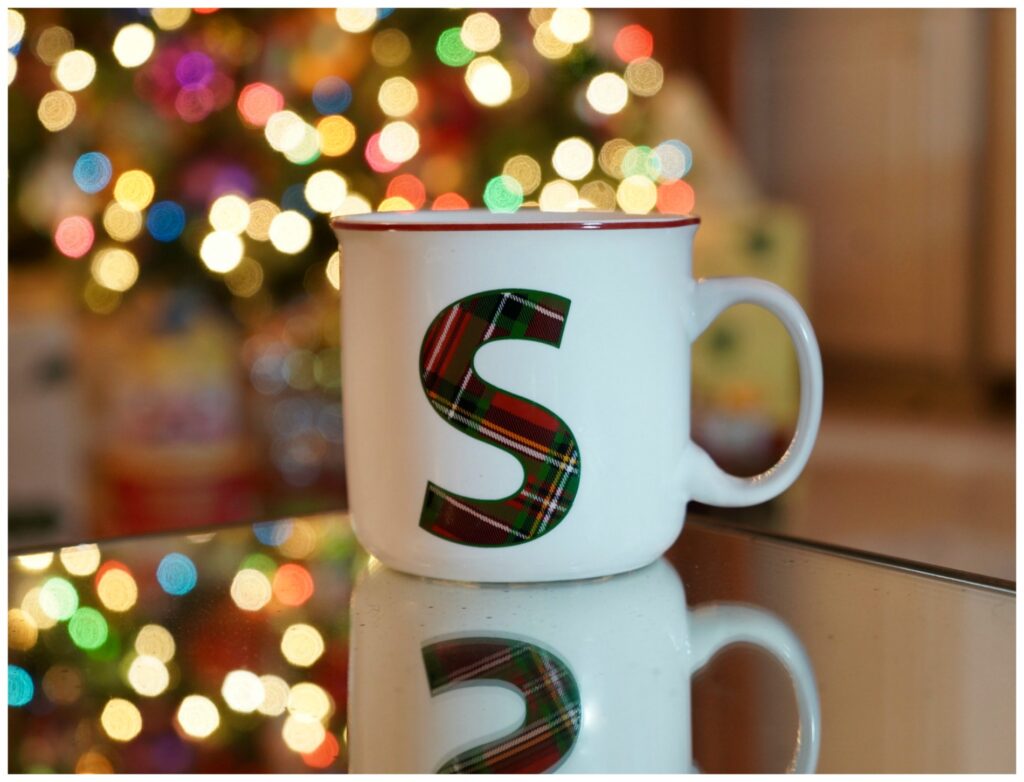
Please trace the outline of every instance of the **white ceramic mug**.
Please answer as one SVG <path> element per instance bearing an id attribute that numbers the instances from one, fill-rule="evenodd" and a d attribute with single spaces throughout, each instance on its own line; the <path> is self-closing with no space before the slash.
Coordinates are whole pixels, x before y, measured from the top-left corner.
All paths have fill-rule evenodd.
<path id="1" fill-rule="evenodd" d="M 389 566 L 418 575 L 476 581 L 534 581 L 595 577 L 639 568 L 663 554 L 680 534 L 688 500 L 726 506 L 752 505 L 775 497 L 796 479 L 810 455 L 819 425 L 822 395 L 821 361 L 812 327 L 796 300 L 776 285 L 750 278 L 692 279 L 691 252 L 697 217 L 533 213 L 499 214 L 472 210 L 463 212 L 378 213 L 334 219 L 343 257 L 342 331 L 343 409 L 349 498 L 355 532 L 363 546 Z M 742 479 L 723 472 L 690 438 L 690 345 L 721 311 L 739 302 L 755 302 L 777 315 L 794 340 L 801 376 L 801 405 L 794 440 L 778 463 L 762 475 Z"/>
<path id="2" fill-rule="evenodd" d="M 776 656 L 790 674 L 795 688 L 800 725 L 790 769 L 810 773 L 816 766 L 820 740 L 820 709 L 813 671 L 802 645 L 788 627 L 766 611 L 738 604 L 712 603 L 688 612 L 682 585 L 672 565 L 663 560 L 639 571 L 606 579 L 537 585 L 475 586 L 410 577 L 373 562 L 352 596 L 349 669 L 348 738 L 350 769 L 353 773 L 508 772 L 685 772 L 693 770 L 690 679 L 719 650 L 738 641 L 753 644 Z"/>

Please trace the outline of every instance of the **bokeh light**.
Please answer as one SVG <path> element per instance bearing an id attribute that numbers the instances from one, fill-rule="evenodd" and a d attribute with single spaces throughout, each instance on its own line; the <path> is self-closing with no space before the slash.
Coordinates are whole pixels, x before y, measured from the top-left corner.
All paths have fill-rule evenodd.
<path id="1" fill-rule="evenodd" d="M 300 753 L 304 763 L 312 768 L 321 769 L 328 768 L 334 761 L 337 757 L 340 751 L 340 746 L 338 741 L 333 734 L 328 732 L 319 747 L 311 752 L 305 753 Z"/>
<path id="2" fill-rule="evenodd" d="M 238 111 L 243 120 L 252 127 L 265 127 L 270 117 L 284 108 L 284 97 L 278 90 L 267 84 L 259 82 L 246 85 L 241 91 L 237 101 Z"/>
<path id="3" fill-rule="evenodd" d="M 323 654 L 325 647 L 323 639 L 319 632 L 311 625 L 300 623 L 292 625 L 286 629 L 281 642 L 281 651 L 287 661 L 293 665 L 300 667 L 309 667 Z"/>
<path id="4" fill-rule="evenodd" d="M 327 692 L 320 686 L 311 682 L 301 682 L 291 687 L 288 695 L 287 706 L 289 714 L 298 717 L 303 717 L 322 722 L 326 721 L 330 716 L 333 710 L 331 699 Z"/>
<path id="5" fill-rule="evenodd" d="M 290 519 L 286 519 L 281 521 L 258 522 L 252 525 L 254 536 L 263 544 L 267 546 L 278 546 L 284 543 L 291 535 L 293 531 L 294 522 Z"/>
<path id="6" fill-rule="evenodd" d="M 199 88 L 208 86 L 212 80 L 216 70 L 214 62 L 208 55 L 201 51 L 191 51 L 181 56 L 175 67 L 175 77 L 181 87 L 186 88 Z"/>
<path id="7" fill-rule="evenodd" d="M 40 599 L 42 592 L 41 587 L 37 586 L 30 589 L 23 598 L 20 607 L 35 623 L 39 630 L 48 629 L 56 625 L 57 619 L 48 615 L 43 609 L 40 603 Z"/>
<path id="8" fill-rule="evenodd" d="M 125 208 L 140 211 L 146 208 L 152 201 L 155 191 L 155 187 L 152 177 L 147 173 L 141 170 L 130 170 L 118 177 L 114 187 L 114 199 Z"/>
<path id="9" fill-rule="evenodd" d="M 341 114 L 348 108 L 352 100 L 352 89 L 348 82 L 337 76 L 326 76 L 318 81 L 312 90 L 312 101 L 317 111 L 323 115 Z"/>
<path id="10" fill-rule="evenodd" d="M 224 231 L 238 235 L 244 232 L 250 221 L 250 212 L 249 205 L 244 198 L 235 194 L 227 194 L 219 197 L 212 203 L 209 212 L 209 223 L 217 231 Z"/>
<path id="11" fill-rule="evenodd" d="M 13 664 L 8 664 L 8 704 L 12 707 L 21 707 L 31 702 L 34 695 L 35 689 L 31 675 L 25 669 Z"/>
<path id="12" fill-rule="evenodd" d="M 512 81 L 509 72 L 499 61 L 489 56 L 475 58 L 466 69 L 465 81 L 474 99 L 482 105 L 489 107 L 496 107 L 508 101 L 512 94 Z"/>
<path id="13" fill-rule="evenodd" d="M 586 96 L 588 103 L 598 112 L 609 115 L 618 113 L 625 107 L 628 101 L 629 91 L 627 84 L 619 75 L 611 72 L 606 72 L 594 77 L 587 87 Z"/>
<path id="14" fill-rule="evenodd" d="M 273 219 L 280 211 L 277 205 L 267 199 L 256 199 L 249 204 L 250 218 L 245 230 L 247 236 L 258 241 L 268 241 L 270 225 Z"/>
<path id="15" fill-rule="evenodd" d="M 314 590 L 314 581 L 308 570 L 301 565 L 294 563 L 287 563 L 278 568 L 274 576 L 272 586 L 274 595 L 280 603 L 289 606 L 300 606 L 312 597 Z"/>
<path id="16" fill-rule="evenodd" d="M 660 184 L 657 189 L 657 208 L 659 212 L 667 214 L 679 214 L 684 215 L 692 213 L 695 203 L 695 194 L 692 187 L 686 182 L 681 180 Z"/>
<path id="17" fill-rule="evenodd" d="M 58 250 L 64 255 L 71 258 L 79 258 L 86 254 L 92 247 L 95 237 L 95 233 L 91 222 L 83 216 L 69 216 L 60 221 L 54 232 L 54 243 Z"/>
<path id="18" fill-rule="evenodd" d="M 82 676 L 76 668 L 68 665 L 58 664 L 50 667 L 43 676 L 42 685 L 43 692 L 49 700 L 56 704 L 67 705 L 74 703 L 81 697 L 83 686 Z"/>
<path id="19" fill-rule="evenodd" d="M 420 141 L 418 131 L 409 123 L 401 120 L 388 123 L 381 130 L 379 140 L 379 147 L 381 152 L 387 160 L 393 163 L 403 163 L 413 158 L 419 150 Z"/>
<path id="20" fill-rule="evenodd" d="M 89 310 L 97 314 L 108 314 L 116 310 L 122 299 L 122 293 L 111 290 L 97 283 L 94 279 L 90 278 L 86 283 L 82 296 L 83 301 Z"/>
<path id="21" fill-rule="evenodd" d="M 460 37 L 463 44 L 467 49 L 477 53 L 483 53 L 493 49 L 501 42 L 501 33 L 500 26 L 496 18 L 487 12 L 477 12 L 469 15 L 464 21 L 460 30 Z"/>
<path id="22" fill-rule="evenodd" d="M 369 213 L 373 211 L 370 202 L 363 196 L 350 192 L 341 207 L 334 212 L 331 216 L 342 216 Z"/>
<path id="23" fill-rule="evenodd" d="M 76 49 L 61 55 L 54 67 L 53 77 L 58 85 L 69 92 L 76 92 L 86 88 L 94 79 L 96 72 L 96 63 L 92 55 L 82 50 Z"/>
<path id="24" fill-rule="evenodd" d="M 231 584 L 230 593 L 232 599 L 239 608 L 246 611 L 257 611 L 264 607 L 270 600 L 272 596 L 272 588 L 270 580 L 257 569 L 247 568 L 239 571 L 235 576 Z"/>
<path id="25" fill-rule="evenodd" d="M 242 262 L 233 270 L 224 275 L 224 281 L 231 293 L 242 298 L 248 298 L 259 292 L 264 279 L 264 275 L 261 265 L 256 261 L 250 258 L 243 258 Z"/>
<path id="26" fill-rule="evenodd" d="M 193 738 L 204 739 L 211 735 L 220 724 L 220 716 L 217 707 L 208 697 L 194 694 L 185 697 L 180 705 L 176 715 L 176 721 L 186 736 Z"/>
<path id="27" fill-rule="evenodd" d="M 579 190 L 579 198 L 581 202 L 581 209 L 585 208 L 605 212 L 615 211 L 616 201 L 615 189 L 605 181 L 597 180 L 584 184 Z"/>
<path id="28" fill-rule="evenodd" d="M 55 132 L 65 129 L 73 122 L 77 112 L 76 102 L 73 96 L 62 90 L 54 90 L 46 93 L 41 99 L 37 111 L 37 115 L 40 122 L 48 131 Z"/>
<path id="29" fill-rule="evenodd" d="M 402 65 L 408 58 L 411 52 L 411 45 L 409 39 L 403 31 L 394 28 L 379 31 L 374 37 L 371 44 L 371 53 L 375 61 L 380 65 L 386 67 L 396 67 Z"/>
<path id="30" fill-rule="evenodd" d="M 79 602 L 78 594 L 74 586 L 68 581 L 61 577 L 51 577 L 41 587 L 38 598 L 39 606 L 44 613 L 52 619 L 60 621 L 64 621 L 70 618 L 78 608 Z"/>
<path id="31" fill-rule="evenodd" d="M 430 208 L 435 211 L 452 211 L 469 209 L 469 204 L 467 200 L 457 193 L 451 192 L 440 194 L 433 202 Z"/>
<path id="32" fill-rule="evenodd" d="M 162 589 L 168 594 L 176 596 L 181 596 L 189 593 L 196 587 L 198 574 L 196 566 L 187 555 L 175 551 L 164 556 L 158 566 L 156 574 L 157 580 Z"/>
<path id="33" fill-rule="evenodd" d="M 113 43 L 113 52 L 115 57 L 122 66 L 128 68 L 138 67 L 147 61 L 153 53 L 155 45 L 155 37 L 152 31 L 144 25 L 137 23 L 133 23 L 125 26 L 118 31 Z"/>
<path id="34" fill-rule="evenodd" d="M 564 58 L 571 53 L 573 45 L 565 42 L 555 36 L 551 29 L 550 22 L 546 20 L 536 28 L 533 40 L 534 47 L 543 57 L 553 60 Z"/>
<path id="35" fill-rule="evenodd" d="M 440 34 L 435 49 L 438 59 L 444 64 L 451 67 L 460 67 L 466 65 L 473 60 L 475 53 L 463 43 L 461 35 L 461 28 L 455 27 L 447 29 Z"/>
<path id="36" fill-rule="evenodd" d="M 654 41 L 653 36 L 649 30 L 639 24 L 631 24 L 624 27 L 616 34 L 613 45 L 614 52 L 623 62 L 628 63 L 637 59 L 650 57 L 653 53 Z"/>
<path id="37" fill-rule="evenodd" d="M 625 81 L 631 93 L 644 97 L 650 97 L 654 95 L 662 88 L 664 80 L 664 74 L 662 66 L 656 60 L 649 58 L 643 58 L 632 61 L 625 69 Z"/>
<path id="38" fill-rule="evenodd" d="M 563 140 L 557 145 L 552 157 L 552 164 L 558 174 L 562 177 L 569 180 L 577 180 L 582 179 L 592 170 L 594 162 L 594 151 L 592 146 L 582 138 L 576 137 Z"/>
<path id="39" fill-rule="evenodd" d="M 28 572 L 41 572 L 47 569 L 51 565 L 54 560 L 54 556 L 53 552 L 40 552 L 32 554 L 18 555 L 15 560 L 19 568 Z"/>
<path id="40" fill-rule="evenodd" d="M 346 32 L 355 33 L 360 33 L 369 30 L 377 20 L 377 11 L 373 8 L 339 8 L 336 12 L 336 20 L 340 28 Z"/>
<path id="41" fill-rule="evenodd" d="M 657 187 L 650 179 L 641 175 L 635 174 L 626 177 L 619 185 L 616 192 L 616 200 L 623 211 L 630 214 L 647 214 L 653 209 L 657 201 Z"/>
<path id="42" fill-rule="evenodd" d="M 622 158 L 621 169 L 621 175 L 625 177 L 639 175 L 654 180 L 658 179 L 661 173 L 661 161 L 657 154 L 649 147 L 645 145 L 639 145 L 629 149 Z"/>
<path id="43" fill-rule="evenodd" d="M 7 48 L 11 49 L 17 46 L 21 41 L 24 35 L 25 29 L 25 19 L 21 13 L 13 9 L 8 9 L 7 13 L 8 25 Z"/>
<path id="44" fill-rule="evenodd" d="M 168 31 L 179 29 L 187 22 L 191 14 L 191 10 L 187 8 L 152 8 L 151 15 L 155 23 L 161 30 Z"/>
<path id="45" fill-rule="evenodd" d="M 59 551 L 59 560 L 67 572 L 74 576 L 87 576 L 95 572 L 100 563 L 101 555 L 98 545 L 94 544 L 81 544 L 76 546 L 64 547 Z"/>
<path id="46" fill-rule="evenodd" d="M 528 195 L 534 192 L 540 185 L 542 178 L 541 165 L 532 157 L 525 154 L 518 154 L 507 160 L 503 167 L 502 173 L 515 179 L 519 182 L 524 195 Z"/>
<path id="47" fill-rule="evenodd" d="M 272 148 L 276 151 L 283 152 L 298 147 L 303 141 L 305 123 L 299 115 L 289 110 L 276 111 L 268 117 L 264 129 L 265 137 Z"/>
<path id="48" fill-rule="evenodd" d="M 104 571 L 101 569 L 96 585 L 97 594 L 104 607 L 115 612 L 126 612 L 134 606 L 138 598 L 138 588 L 134 578 L 128 570 L 121 567 L 112 567 Z"/>
<path id="49" fill-rule="evenodd" d="M 401 76 L 396 76 L 386 79 L 382 84 L 378 93 L 378 104 L 383 112 L 390 117 L 400 118 L 410 114 L 418 104 L 418 93 L 414 84 L 406 78 Z"/>
<path id="50" fill-rule="evenodd" d="M 660 178 L 664 181 L 671 181 L 680 179 L 688 174 L 692 165 L 693 156 L 690 147 L 683 142 L 675 139 L 662 142 L 653 150 L 659 162 Z"/>
<path id="51" fill-rule="evenodd" d="M 109 630 L 106 620 L 100 612 L 90 607 L 79 607 L 70 618 L 68 624 L 68 632 L 74 644 L 81 649 L 94 650 L 102 646 L 107 639 Z"/>
<path id="52" fill-rule="evenodd" d="M 411 203 L 401 196 L 391 196 L 386 198 L 378 205 L 377 212 L 408 212 L 415 211 L 415 207 Z"/>
<path id="53" fill-rule="evenodd" d="M 8 614 L 8 643 L 11 649 L 22 651 L 30 650 L 36 643 L 38 639 L 39 629 L 35 621 L 29 613 L 20 608 L 10 608 Z"/>
<path id="54" fill-rule="evenodd" d="M 424 183 L 417 177 L 411 174 L 402 174 L 395 177 L 390 181 L 386 190 L 386 197 L 399 197 L 404 199 L 415 209 L 420 209 L 426 201 L 426 191 Z"/>
<path id="55" fill-rule="evenodd" d="M 36 42 L 35 51 L 38 58 L 47 66 L 53 66 L 62 55 L 74 49 L 74 38 L 72 32 L 61 26 L 50 26 L 41 32 Z"/>
<path id="56" fill-rule="evenodd" d="M 265 697 L 264 687 L 261 680 L 256 674 L 246 670 L 233 670 L 226 675 L 221 690 L 221 694 L 229 708 L 239 713 L 248 714 L 254 712 L 263 704 Z"/>
<path id="57" fill-rule="evenodd" d="M 176 202 L 169 200 L 154 203 L 147 213 L 146 222 L 147 229 L 153 238 L 161 242 L 171 242 L 178 238 L 184 230 L 186 219 L 184 209 Z"/>
<path id="58" fill-rule="evenodd" d="M 75 765 L 75 774 L 113 774 L 114 770 L 109 760 L 101 752 L 94 750 L 88 750 L 81 755 Z"/>
<path id="59" fill-rule="evenodd" d="M 333 115 L 324 118 L 319 121 L 316 127 L 319 139 L 319 147 L 322 154 L 332 157 L 344 155 L 353 147 L 356 139 L 356 128 L 347 118 L 337 115 Z"/>
<path id="60" fill-rule="evenodd" d="M 135 738 L 142 730 L 142 716 L 137 707 L 129 701 L 121 698 L 112 698 L 106 704 L 100 717 L 101 724 L 108 737 L 115 741 L 128 742 Z"/>
<path id="61" fill-rule="evenodd" d="M 139 272 L 139 265 L 134 254 L 124 248 L 103 248 L 94 254 L 90 269 L 93 279 L 99 284 L 112 291 L 123 292 L 131 288 L 136 282 Z"/>
<path id="62" fill-rule="evenodd" d="M 152 655 L 141 654 L 132 661 L 127 674 L 128 682 L 135 692 L 144 697 L 156 697 L 163 693 L 168 687 L 170 680 L 169 672 L 164 662 Z"/>
<path id="63" fill-rule="evenodd" d="M 139 655 L 151 656 L 164 663 L 168 663 L 175 655 L 175 644 L 172 634 L 165 628 L 156 624 L 147 624 L 140 629 L 136 637 L 134 648 Z"/>
<path id="64" fill-rule="evenodd" d="M 558 179 L 545 184 L 538 199 L 538 204 L 541 211 L 550 212 L 574 212 L 578 210 L 579 193 L 574 185 L 566 180 Z"/>
<path id="65" fill-rule="evenodd" d="M 280 677 L 272 675 L 264 675 L 259 678 L 264 694 L 264 699 L 257 708 L 260 713 L 269 716 L 278 716 L 286 710 L 290 689 L 288 684 Z"/>
<path id="66" fill-rule="evenodd" d="M 325 275 L 330 285 L 336 290 L 340 290 L 341 281 L 340 251 L 335 251 L 330 257 L 325 267 Z"/>
<path id="67" fill-rule="evenodd" d="M 383 173 L 393 171 L 402 164 L 398 162 L 393 162 L 386 158 L 380 147 L 380 132 L 373 134 L 368 138 L 365 149 L 365 158 L 370 167 L 376 172 Z"/>
<path id="68" fill-rule="evenodd" d="M 347 184 L 344 178 L 334 170 L 320 170 L 311 175 L 305 184 L 304 193 L 306 200 L 311 207 L 318 212 L 329 214 L 342 205 L 347 195 Z"/>
<path id="69" fill-rule="evenodd" d="M 100 152 L 93 151 L 82 154 L 76 161 L 72 171 L 72 176 L 77 186 L 84 192 L 91 194 L 96 193 L 106 187 L 112 177 L 113 169 L 111 161 L 107 156 Z"/>
<path id="70" fill-rule="evenodd" d="M 282 737 L 288 748 L 297 753 L 309 753 L 315 751 L 322 743 L 326 736 L 326 731 L 321 723 L 303 716 L 289 715 L 286 719 L 282 728 Z"/>
<path id="71" fill-rule="evenodd" d="M 244 244 L 242 239 L 234 233 L 227 231 L 212 231 L 204 237 L 200 246 L 200 258 L 205 266 L 211 271 L 222 274 L 231 271 L 241 262 L 244 254 Z"/>
<path id="72" fill-rule="evenodd" d="M 309 243 L 312 233 L 312 227 L 310 221 L 302 214 L 293 210 L 286 210 L 281 212 L 272 219 L 268 233 L 271 244 L 280 252 L 287 254 L 296 254 L 302 251 Z"/>
<path id="73" fill-rule="evenodd" d="M 517 211 L 523 203 L 523 190 L 518 180 L 510 176 L 502 174 L 489 180 L 484 190 L 483 199 L 486 206 L 491 212 L 508 213 Z"/>
<path id="74" fill-rule="evenodd" d="M 102 220 L 104 228 L 109 236 L 116 241 L 129 241 L 137 236 L 141 231 L 143 223 L 143 217 L 140 211 L 132 209 L 127 209 L 117 202 L 112 200 L 105 209 Z"/>
<path id="75" fill-rule="evenodd" d="M 567 8 L 563 7 L 555 10 L 549 21 L 552 33 L 560 40 L 569 44 L 574 44 L 582 42 L 590 36 L 592 27 L 592 21 L 590 13 L 582 8 Z"/>
<path id="76" fill-rule="evenodd" d="M 307 123 L 303 122 L 300 128 L 301 135 L 297 144 L 284 151 L 285 158 L 291 162 L 300 165 L 307 165 L 318 159 L 321 153 L 320 148 L 321 141 L 320 135 L 315 127 Z"/>

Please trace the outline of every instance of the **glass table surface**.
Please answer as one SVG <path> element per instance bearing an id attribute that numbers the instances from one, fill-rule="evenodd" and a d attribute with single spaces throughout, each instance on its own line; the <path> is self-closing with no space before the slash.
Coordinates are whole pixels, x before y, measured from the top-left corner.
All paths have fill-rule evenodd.
<path id="1" fill-rule="evenodd" d="M 523 585 L 477 585 L 432 581 L 392 572 L 361 550 L 343 513 L 184 533 L 158 535 L 14 554 L 9 564 L 8 762 L 10 772 L 113 772 L 640 771 L 772 772 L 815 767 L 820 772 L 1012 772 L 1015 767 L 1015 585 L 781 539 L 691 514 L 682 535 L 663 560 L 634 573 L 583 582 Z"/>

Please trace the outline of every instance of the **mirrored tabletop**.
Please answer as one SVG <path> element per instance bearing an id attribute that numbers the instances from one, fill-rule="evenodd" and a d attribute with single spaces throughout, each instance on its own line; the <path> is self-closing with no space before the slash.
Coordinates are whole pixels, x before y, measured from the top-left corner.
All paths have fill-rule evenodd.
<path id="1" fill-rule="evenodd" d="M 1015 585 L 788 540 L 693 514 L 667 557 L 642 570 L 609 578 L 547 584 L 479 585 L 427 580 L 390 571 L 359 548 L 346 515 L 342 513 L 15 553 L 9 563 L 8 763 L 10 772 L 366 772 L 631 771 L 1012 772 L 1015 767 Z"/>

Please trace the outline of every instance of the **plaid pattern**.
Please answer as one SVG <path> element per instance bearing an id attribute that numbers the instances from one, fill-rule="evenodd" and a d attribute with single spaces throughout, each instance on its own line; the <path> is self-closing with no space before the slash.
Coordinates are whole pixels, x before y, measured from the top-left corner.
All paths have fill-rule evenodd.
<path id="1" fill-rule="evenodd" d="M 500 500 L 478 500 L 453 494 L 432 483 L 428 483 L 419 526 L 436 535 L 462 544 L 480 546 L 505 546 L 526 543 L 552 530 L 568 512 L 577 492 L 581 468 L 580 453 L 573 433 L 557 415 L 542 406 L 485 382 L 474 370 L 473 357 L 482 344 L 501 339 L 527 339 L 559 347 L 571 301 L 553 294 L 528 290 L 506 290 L 481 293 L 462 299 L 443 310 L 429 326 L 419 355 L 422 386 L 434 410 L 455 428 L 476 439 L 496 446 L 516 457 L 524 469 L 525 481 L 517 493 Z"/>
<path id="2" fill-rule="evenodd" d="M 521 727 L 515 732 L 460 753 L 445 762 L 436 773 L 538 773 L 553 770 L 568 756 L 580 731 L 581 703 L 577 684 L 567 665 L 552 653 L 534 644 L 514 639 L 487 637 L 457 639 L 438 642 L 425 646 L 422 651 L 432 695 L 479 681 L 505 682 L 514 686 L 526 700 L 526 717 Z"/>

